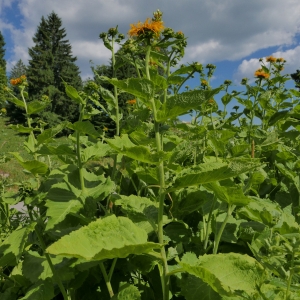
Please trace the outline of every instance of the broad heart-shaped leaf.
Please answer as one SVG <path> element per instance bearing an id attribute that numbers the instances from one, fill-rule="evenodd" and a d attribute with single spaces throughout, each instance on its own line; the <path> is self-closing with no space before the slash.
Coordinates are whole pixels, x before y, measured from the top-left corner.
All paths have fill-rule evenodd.
<path id="1" fill-rule="evenodd" d="M 156 121 L 161 122 L 167 121 L 168 119 L 172 119 L 184 114 L 193 109 L 195 110 L 199 110 L 204 102 L 207 101 L 222 90 L 222 87 L 216 89 L 207 91 L 203 90 L 199 90 L 177 94 L 168 98 L 166 102 L 161 107 L 157 113 Z"/>
<path id="2" fill-rule="evenodd" d="M 66 94 L 76 103 L 79 104 L 83 104 L 84 102 L 84 101 L 79 95 L 76 89 L 73 87 L 69 85 L 65 82 L 64 82 Z"/>
<path id="3" fill-rule="evenodd" d="M 200 278 L 209 285 L 211 288 L 222 296 L 235 296 L 239 292 L 244 292 L 250 296 L 256 293 L 256 287 L 263 273 L 263 268 L 255 259 L 247 255 L 243 255 L 236 253 L 209 255 L 200 256 L 197 260 L 195 255 L 187 252 L 183 257 L 179 264 L 185 271 Z"/>
<path id="4" fill-rule="evenodd" d="M 54 127 L 52 127 L 43 131 L 37 138 L 38 145 L 42 144 L 52 140 L 53 137 L 60 132 L 66 127 L 67 123 L 68 122 L 63 122 Z"/>
<path id="5" fill-rule="evenodd" d="M 113 300 L 141 300 L 141 295 L 139 289 L 135 286 L 127 283 L 127 284 L 122 285 L 119 289 L 118 293 L 111 298 Z"/>
<path id="6" fill-rule="evenodd" d="M 82 258 L 88 261 L 95 260 L 100 260 L 116 258 L 124 258 L 131 254 L 140 254 L 147 253 L 155 249 L 161 248 L 161 245 L 147 241 L 147 233 L 136 225 L 129 219 L 125 217 L 117 217 L 113 215 L 108 216 L 90 223 L 90 224 L 70 233 L 69 235 L 64 236 L 59 240 L 47 248 L 47 252 L 51 254 L 72 257 Z"/>
<path id="7" fill-rule="evenodd" d="M 95 204 L 95 200 L 100 200 L 110 194 L 115 189 L 115 185 L 109 178 L 105 179 L 104 175 L 98 176 L 92 173 L 87 172 L 84 168 L 83 171 L 85 190 L 82 192 L 79 174 L 79 170 L 75 169 L 74 171 L 64 177 L 62 181 L 52 185 L 46 197 L 46 206 L 48 207 L 47 214 L 49 218 L 46 226 L 46 230 L 54 229 L 54 226 L 64 221 L 68 214 L 75 215 L 82 209 L 89 209 L 88 204 L 85 203 L 88 198 L 92 203 L 91 205 Z"/>
<path id="8" fill-rule="evenodd" d="M 138 224 L 142 228 L 143 228 L 149 233 L 158 230 L 156 225 L 158 216 L 158 204 L 154 202 L 147 198 L 133 195 L 128 196 L 118 195 L 113 195 L 112 200 L 116 206 L 120 206 L 123 213 L 135 223 Z"/>
<path id="9" fill-rule="evenodd" d="M 32 101 L 27 104 L 28 115 L 35 114 L 36 114 L 44 110 L 50 103 L 50 102 L 33 101 Z"/>
<path id="10" fill-rule="evenodd" d="M 144 146 L 137 146 L 130 141 L 132 140 L 129 139 L 127 134 L 124 134 L 120 137 L 116 137 L 113 139 L 106 139 L 106 142 L 114 149 L 118 152 L 136 160 L 147 163 L 154 164 L 158 163 L 161 160 L 167 160 L 171 154 L 162 152 L 163 153 L 151 153 L 149 148 Z"/>
<path id="11" fill-rule="evenodd" d="M 24 297 L 18 299 L 23 300 L 50 300 L 54 298 L 55 297 L 54 290 L 53 281 L 50 279 L 46 279 L 48 280 L 42 281 L 43 280 L 38 281 L 32 286 L 29 288 Z"/>
<path id="12" fill-rule="evenodd" d="M 188 274 L 184 274 L 181 280 L 180 281 L 181 291 L 181 295 L 183 295 L 184 296 L 186 300 L 194 300 L 198 299 L 205 300 L 222 300 L 222 297 L 216 292 L 206 283 L 204 282 L 199 278 L 193 275 Z"/>
<path id="13" fill-rule="evenodd" d="M 13 265 L 17 265 L 18 261 L 23 253 L 24 248 L 26 243 L 27 242 L 29 233 L 34 230 L 35 223 L 30 224 L 30 225 L 23 228 L 19 228 L 14 231 L 1 243 L 0 248 L 0 266 Z"/>
<path id="14" fill-rule="evenodd" d="M 201 164 L 197 166 L 185 169 L 178 174 L 176 178 L 173 187 L 168 191 L 172 191 L 181 188 L 189 186 L 204 184 L 212 182 L 219 181 L 232 177 L 234 177 L 238 175 L 249 171 L 261 165 L 258 159 L 251 159 L 234 158 L 229 163 L 223 162 L 214 162 Z"/>
<path id="15" fill-rule="evenodd" d="M 23 275 L 33 283 L 34 283 L 40 280 L 45 280 L 48 278 L 52 278 L 53 274 L 48 262 L 45 256 L 40 256 L 37 252 L 29 251 L 24 255 L 24 259 L 22 263 L 22 271 Z M 52 256 L 51 259 L 53 265 L 59 275 L 61 280 L 69 280 L 74 278 L 74 274 L 68 266 L 71 262 L 67 263 L 63 262 L 64 258 L 57 256 Z"/>
<path id="16" fill-rule="evenodd" d="M 84 134 L 90 135 L 92 137 L 96 138 L 100 136 L 100 133 L 96 131 L 96 130 L 92 123 L 88 121 L 78 121 L 73 124 L 69 123 L 68 126 L 68 128 L 72 129 L 79 132 L 79 133 Z"/>
<path id="17" fill-rule="evenodd" d="M 46 164 L 36 160 L 28 161 L 24 161 L 22 157 L 16 152 L 9 152 L 14 155 L 14 156 L 18 161 L 24 169 L 28 170 L 30 172 L 34 175 L 47 173 L 48 169 L 48 167 Z"/>
<path id="18" fill-rule="evenodd" d="M 222 186 L 218 183 L 216 182 L 212 182 L 210 183 L 204 184 L 205 188 L 206 188 L 214 192 L 215 196 L 220 200 L 232 205 L 242 206 L 246 205 L 252 201 L 252 199 L 244 195 L 244 194 L 241 187 L 237 186 L 228 187 L 226 186 Z"/>
<path id="19" fill-rule="evenodd" d="M 120 89 L 137 97 L 142 100 L 147 101 L 154 97 L 154 92 L 155 88 L 153 82 L 145 78 L 131 78 L 123 80 L 118 80 L 114 78 L 110 79 L 106 77 L 102 77 L 102 78 Z"/>

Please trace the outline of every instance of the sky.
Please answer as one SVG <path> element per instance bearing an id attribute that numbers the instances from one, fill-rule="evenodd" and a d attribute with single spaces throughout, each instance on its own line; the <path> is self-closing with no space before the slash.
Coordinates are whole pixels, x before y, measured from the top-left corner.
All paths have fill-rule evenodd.
<path id="1" fill-rule="evenodd" d="M 73 55 L 77 57 L 77 64 L 81 71 L 82 78 L 86 79 L 92 76 L 90 60 L 96 65 L 109 64 L 110 53 L 103 45 L 98 35 L 117 25 L 121 33 L 127 34 L 131 23 L 136 23 L 152 16 L 153 11 L 160 9 L 163 13 L 164 26 L 172 28 L 176 31 L 182 31 L 187 37 L 188 44 L 185 55 L 181 63 L 199 62 L 203 64 L 211 63 L 217 66 L 212 83 L 216 85 L 223 83 L 225 79 L 233 80 L 234 86 L 238 86 L 242 78 L 246 77 L 252 79 L 255 71 L 259 66 L 258 59 L 271 55 L 285 58 L 287 62 L 284 73 L 292 73 L 300 68 L 300 20 L 299 16 L 300 8 L 300 0 L 161 0 L 75 0 L 0 0 L 0 28 L 6 43 L 7 72 L 20 58 L 27 65 L 29 57 L 27 49 L 34 45 L 32 39 L 43 16 L 46 17 L 53 11 L 62 19 L 62 26 L 66 29 L 67 37 L 72 47 Z"/>

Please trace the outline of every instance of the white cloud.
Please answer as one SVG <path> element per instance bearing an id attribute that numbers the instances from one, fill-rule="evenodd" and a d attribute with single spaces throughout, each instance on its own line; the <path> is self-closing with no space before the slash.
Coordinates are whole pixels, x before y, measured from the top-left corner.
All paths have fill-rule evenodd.
<path id="1" fill-rule="evenodd" d="M 295 69 L 300 69 L 299 61 L 300 53 L 300 46 L 297 46 L 294 48 L 283 51 L 277 51 L 269 54 L 277 58 L 284 58 L 286 61 L 282 74 L 289 74 L 293 73 L 297 70 Z M 245 77 L 249 78 L 253 78 L 254 73 L 260 66 L 259 58 L 252 58 L 248 60 L 243 60 L 241 64 L 238 67 L 237 71 L 234 75 L 235 81 L 239 81 L 243 78 Z M 265 63 L 265 59 L 264 57 L 264 61 Z"/>
<path id="2" fill-rule="evenodd" d="M 11 29 L 11 34 L 15 47 L 11 55 L 10 61 L 15 61 L 20 58 L 26 59 L 27 48 L 33 45 L 32 38 L 40 21 L 42 16 L 47 17 L 52 11 L 56 12 L 61 19 L 72 47 L 74 56 L 78 58 L 77 63 L 84 74 L 89 72 L 88 60 L 93 60 L 95 64 L 107 63 L 109 54 L 100 44 L 99 33 L 118 24 L 120 32 L 127 33 L 130 24 L 151 17 L 152 12 L 158 8 L 164 13 L 163 17 L 166 27 L 173 27 L 175 31 L 182 30 L 188 38 L 188 45 L 184 62 L 199 61 L 203 63 L 214 63 L 224 60 L 238 60 L 250 55 L 258 50 L 270 47 L 294 46 L 300 26 L 300 20 L 298 14 L 300 10 L 300 0 L 294 0 L 265 0 L 253 0 L 249 1 L 235 0 L 155 0 L 151 1 L 129 0 L 42 0 L 21 0 L 18 7 L 23 18 L 21 22 L 23 29 Z M 242 70 L 250 69 L 250 63 L 244 62 L 240 73 L 247 72 Z M 9 0 L 0 0 L 0 10 L 4 5 L 9 5 Z M 2 19 L 0 15 L 0 27 Z"/>

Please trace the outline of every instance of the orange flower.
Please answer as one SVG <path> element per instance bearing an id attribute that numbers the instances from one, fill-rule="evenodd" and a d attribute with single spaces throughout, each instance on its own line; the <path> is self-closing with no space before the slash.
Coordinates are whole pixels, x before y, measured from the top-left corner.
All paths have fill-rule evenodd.
<path id="1" fill-rule="evenodd" d="M 285 61 L 284 58 L 277 58 L 277 60 L 275 61 L 280 62 L 284 62 Z"/>
<path id="2" fill-rule="evenodd" d="M 156 37 L 158 37 L 160 33 L 164 28 L 163 22 L 161 21 L 154 21 L 149 19 L 151 18 L 147 18 L 145 22 L 143 23 L 139 21 L 138 23 L 134 24 L 130 24 L 130 28 L 131 27 L 128 33 L 130 37 L 136 36 L 139 37 L 143 34 L 151 32 L 149 33 L 153 33 Z"/>
<path id="3" fill-rule="evenodd" d="M 269 62 L 276 62 L 277 58 L 276 58 L 272 56 L 268 56 L 270 57 L 266 57 L 266 61 Z"/>
<path id="4" fill-rule="evenodd" d="M 10 81 L 11 85 L 17 85 L 23 82 L 22 81 L 20 78 L 15 78 L 17 79 L 11 79 Z"/>
<path id="5" fill-rule="evenodd" d="M 213 99 L 209 99 L 208 102 L 210 104 L 215 104 L 215 100 Z"/>
<path id="6" fill-rule="evenodd" d="M 136 99 L 131 99 L 133 100 L 128 100 L 127 103 L 131 105 L 136 104 Z"/>
<path id="7" fill-rule="evenodd" d="M 271 75 L 265 72 L 261 69 L 258 69 L 254 74 L 255 77 L 268 79 L 270 76 Z"/>

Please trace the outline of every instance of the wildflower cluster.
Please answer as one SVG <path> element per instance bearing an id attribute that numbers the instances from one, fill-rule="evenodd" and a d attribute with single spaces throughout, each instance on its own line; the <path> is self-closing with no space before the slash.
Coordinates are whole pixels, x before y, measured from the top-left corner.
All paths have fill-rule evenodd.
<path id="1" fill-rule="evenodd" d="M 127 103 L 131 105 L 136 104 L 136 99 L 130 99 L 132 100 L 128 100 Z"/>
<path id="2" fill-rule="evenodd" d="M 268 79 L 270 76 L 270 74 L 266 72 L 262 69 L 259 69 L 255 71 L 254 76 L 261 79 Z"/>
<path id="3" fill-rule="evenodd" d="M 23 75 L 18 78 L 12 78 L 10 81 L 11 85 L 15 86 L 20 85 L 25 81 L 26 81 L 26 77 L 27 76 Z"/>
<path id="4" fill-rule="evenodd" d="M 164 28 L 163 22 L 162 21 L 150 20 L 148 17 L 144 23 L 143 23 L 139 21 L 138 23 L 134 24 L 130 24 L 130 29 L 128 33 L 130 37 L 134 37 L 143 38 L 147 37 L 150 38 L 154 38 L 154 37 L 158 38 L 161 32 Z"/>

